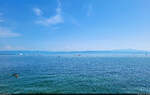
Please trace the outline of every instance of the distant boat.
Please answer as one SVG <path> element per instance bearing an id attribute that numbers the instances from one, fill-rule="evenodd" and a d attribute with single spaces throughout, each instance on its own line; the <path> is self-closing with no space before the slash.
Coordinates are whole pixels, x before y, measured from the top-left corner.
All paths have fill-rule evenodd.
<path id="1" fill-rule="evenodd" d="M 24 55 L 22 54 L 24 53 L 19 53 L 20 56 Z"/>
<path id="2" fill-rule="evenodd" d="M 81 56 L 79 53 L 78 56 Z"/>

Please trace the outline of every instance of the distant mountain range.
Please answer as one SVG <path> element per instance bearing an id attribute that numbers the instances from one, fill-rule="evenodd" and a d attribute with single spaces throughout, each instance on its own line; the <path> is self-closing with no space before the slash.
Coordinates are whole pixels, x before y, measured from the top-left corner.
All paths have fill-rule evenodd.
<path id="1" fill-rule="evenodd" d="M 86 53 L 91 54 L 96 53 L 94 54 L 101 53 L 126 53 L 141 54 L 145 54 L 150 53 L 149 51 L 140 50 L 130 49 L 120 49 L 118 50 L 103 50 L 89 51 L 27 51 L 29 50 L 23 51 L 0 51 L 0 55 L 22 55 L 27 54 L 28 55 L 33 54 L 37 55 L 40 54 L 38 55 L 43 54 L 73 54 Z"/>

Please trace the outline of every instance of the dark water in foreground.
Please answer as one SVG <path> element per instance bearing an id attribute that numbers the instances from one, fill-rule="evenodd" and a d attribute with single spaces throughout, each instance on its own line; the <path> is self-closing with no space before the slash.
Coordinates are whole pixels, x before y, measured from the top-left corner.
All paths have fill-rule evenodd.
<path id="1" fill-rule="evenodd" d="M 114 57 L 108 56 L 110 57 L 94 56 L 39 56 L 0 56 L 0 93 L 150 93 L 150 57 L 130 57 L 126 56 L 122 57 Z M 19 73 L 19 78 L 17 79 L 15 78 L 10 75 L 14 73 Z"/>

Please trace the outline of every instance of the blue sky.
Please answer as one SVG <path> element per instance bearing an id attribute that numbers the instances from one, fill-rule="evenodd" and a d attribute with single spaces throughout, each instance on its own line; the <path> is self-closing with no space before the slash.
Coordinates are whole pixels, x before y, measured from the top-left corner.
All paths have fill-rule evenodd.
<path id="1" fill-rule="evenodd" d="M 40 50 L 57 51 L 92 50 L 101 50 L 122 49 L 133 49 L 146 50 L 150 50 L 150 5 L 150 0 L 0 0 L 0 50 Z"/>

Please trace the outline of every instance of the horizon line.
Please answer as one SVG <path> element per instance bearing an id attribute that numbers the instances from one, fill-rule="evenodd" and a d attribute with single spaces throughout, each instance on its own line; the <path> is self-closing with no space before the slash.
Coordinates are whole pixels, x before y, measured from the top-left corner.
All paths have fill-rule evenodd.
<path id="1" fill-rule="evenodd" d="M 110 49 L 96 50 L 33 50 L 27 49 L 29 50 L 0 50 L 0 52 L 3 51 L 37 51 L 50 52 L 80 52 L 93 51 L 141 51 L 150 52 L 150 50 L 146 50 L 134 49 Z"/>

